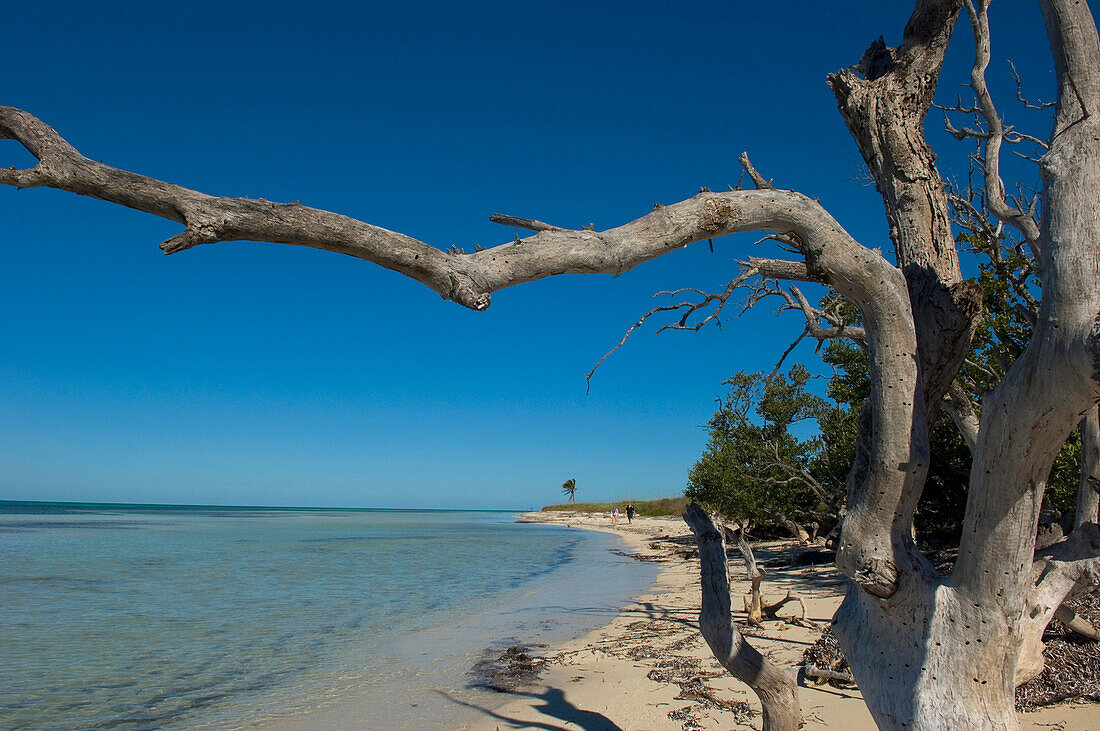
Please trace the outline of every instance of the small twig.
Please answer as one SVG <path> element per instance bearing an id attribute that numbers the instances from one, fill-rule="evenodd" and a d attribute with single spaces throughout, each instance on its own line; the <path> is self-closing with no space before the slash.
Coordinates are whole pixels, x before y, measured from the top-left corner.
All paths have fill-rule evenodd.
<path id="1" fill-rule="evenodd" d="M 747 152 L 743 152 L 739 157 L 739 162 L 750 177 L 758 190 L 774 189 L 774 186 L 770 180 L 765 180 L 755 168 L 749 159 Z"/>
<path id="2" fill-rule="evenodd" d="M 566 229 L 536 220 L 519 217 L 505 214 L 493 214 L 488 218 L 491 222 L 503 225 L 536 231 L 564 231 Z"/>
<path id="3" fill-rule="evenodd" d="M 629 327 L 621 340 L 598 361 L 591 371 L 586 374 L 586 393 L 590 391 L 591 378 L 604 361 L 625 344 L 634 331 L 641 326 L 651 317 L 659 313 L 684 310 L 682 316 L 674 323 L 660 327 L 655 334 L 662 332 L 667 329 L 697 331 L 712 320 L 720 325 L 719 317 L 731 294 L 748 279 L 758 274 L 758 270 L 751 266 L 745 266 L 741 274 L 736 278 L 728 283 L 721 294 L 708 293 L 695 288 L 686 288 L 678 290 L 657 292 L 654 296 L 668 295 L 673 297 L 687 293 L 699 294 L 703 299 L 699 302 L 682 302 L 656 307 L 645 313 L 633 324 Z M 716 302 L 718 307 L 695 325 L 688 325 L 687 321 L 694 313 Z"/>
<path id="4" fill-rule="evenodd" d="M 1045 102 L 1039 101 L 1036 103 L 1032 103 L 1022 96 L 1022 86 L 1021 79 L 1013 62 L 1010 59 L 1008 62 L 1017 85 L 1017 98 L 1026 108 L 1038 110 L 1055 107 L 1057 102 Z"/>

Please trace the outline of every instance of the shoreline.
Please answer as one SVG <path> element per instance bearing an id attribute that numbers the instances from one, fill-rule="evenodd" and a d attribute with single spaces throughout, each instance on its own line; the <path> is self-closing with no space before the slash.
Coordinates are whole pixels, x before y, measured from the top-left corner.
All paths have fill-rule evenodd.
<path id="1" fill-rule="evenodd" d="M 250 717 L 238 719 L 233 727 L 274 731 L 376 728 L 402 730 L 463 727 L 510 700 L 517 682 L 534 682 L 538 673 L 508 678 L 522 649 L 535 656 L 546 649 L 584 635 L 617 616 L 623 604 L 652 586 L 658 568 L 633 562 L 622 539 L 607 533 L 569 531 L 557 524 L 517 525 L 518 512 L 504 514 L 501 524 L 513 538 L 513 549 L 524 553 L 529 540 L 548 540 L 558 548 L 535 562 L 527 558 L 526 569 L 513 577 L 516 581 L 494 584 L 493 600 L 467 601 L 462 612 L 447 604 L 420 617 L 418 629 L 386 643 L 381 652 L 361 657 L 364 663 L 381 672 L 373 672 L 348 663 L 348 673 L 303 696 L 305 704 L 266 708 Z M 455 566 L 452 575 L 455 582 L 470 580 L 462 566 Z M 497 663 L 496 656 L 508 654 L 509 663 Z M 553 535 L 553 539 L 538 539 L 534 534 Z"/>
<path id="2" fill-rule="evenodd" d="M 519 522 L 546 523 L 619 535 L 634 558 L 662 562 L 662 567 L 652 587 L 623 607 L 613 620 L 577 639 L 541 652 L 546 668 L 536 683 L 509 693 L 512 698 L 463 728 L 473 731 L 519 728 L 560 729 L 669 729 L 759 729 L 759 704 L 753 691 L 729 675 L 712 657 L 697 629 L 699 569 L 690 532 L 680 518 L 636 516 L 634 523 L 612 527 L 606 514 L 563 512 L 518 514 Z M 844 581 L 831 565 L 809 566 L 783 565 L 794 547 L 791 541 L 771 541 L 753 545 L 758 559 L 770 564 L 763 588 L 765 600 L 777 600 L 789 591 L 803 600 L 808 620 L 821 629 L 829 622 L 842 597 Z M 872 729 L 876 728 L 858 690 L 800 684 L 798 691 L 805 729 Z M 763 627 L 743 630 L 754 646 L 784 667 L 800 664 L 802 653 L 817 640 L 819 629 L 781 621 L 767 621 Z M 1100 729 L 1100 704 L 1064 704 L 1018 715 L 1023 729 Z M 731 560 L 732 590 L 737 595 L 749 586 Z M 801 613 L 793 602 L 778 614 L 788 616 Z M 745 617 L 734 596 L 734 618 Z"/>

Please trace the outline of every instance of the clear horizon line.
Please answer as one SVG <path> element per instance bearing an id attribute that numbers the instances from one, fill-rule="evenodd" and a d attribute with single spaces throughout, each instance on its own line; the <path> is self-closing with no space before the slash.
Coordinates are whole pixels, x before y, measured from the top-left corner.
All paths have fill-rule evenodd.
<path id="1" fill-rule="evenodd" d="M 529 512 L 539 508 L 426 508 L 404 507 L 365 507 L 302 505 L 236 505 L 214 504 L 176 503 L 111 502 L 52 500 L 18 500 L 0 499 L 0 506 L 10 505 L 69 506 L 84 506 L 149 509 L 158 508 L 218 509 L 229 510 L 255 509 L 264 510 L 299 510 L 388 511 L 453 512 Z"/>

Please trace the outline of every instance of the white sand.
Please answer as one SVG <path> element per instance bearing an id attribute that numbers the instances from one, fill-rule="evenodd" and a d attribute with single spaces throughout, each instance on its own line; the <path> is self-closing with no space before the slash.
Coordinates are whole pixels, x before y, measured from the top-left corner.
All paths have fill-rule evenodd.
<path id="1" fill-rule="evenodd" d="M 517 728 L 646 730 L 695 728 L 752 729 L 760 727 L 759 704 L 751 691 L 726 673 L 710 654 L 696 627 L 699 601 L 697 560 L 673 554 L 677 548 L 689 549 L 687 526 L 680 519 L 636 517 L 630 526 L 621 515 L 619 527 L 612 528 L 607 515 L 568 513 L 531 513 L 523 518 L 615 533 L 623 537 L 634 554 L 668 559 L 652 590 L 629 605 L 612 622 L 567 645 L 549 650 L 550 666 L 537 686 L 516 692 L 514 699 L 467 728 L 480 730 Z M 832 567 L 777 569 L 768 574 L 763 587 L 766 601 L 781 598 L 788 590 L 804 600 L 808 618 L 822 626 L 829 621 L 841 600 L 842 582 Z M 876 728 L 858 692 L 825 686 L 798 688 L 806 729 L 824 728 L 854 730 Z M 819 633 L 813 629 L 770 620 L 751 643 L 782 666 L 798 665 L 804 650 L 814 643 Z M 1100 730 L 1100 704 L 1058 706 L 1020 716 L 1024 729 Z M 740 723 L 737 714 L 718 705 L 729 701 L 750 703 L 758 714 Z M 782 549 L 779 543 L 758 547 L 758 559 Z M 796 604 L 791 611 L 780 615 L 799 613 Z M 679 712 L 676 721 L 668 715 Z"/>

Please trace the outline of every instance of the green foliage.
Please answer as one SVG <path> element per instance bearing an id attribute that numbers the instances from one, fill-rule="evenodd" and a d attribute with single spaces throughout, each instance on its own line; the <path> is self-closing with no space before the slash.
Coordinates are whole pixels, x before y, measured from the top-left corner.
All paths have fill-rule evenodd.
<path id="1" fill-rule="evenodd" d="M 568 496 L 570 503 L 574 502 L 576 489 L 576 479 L 571 478 L 562 484 L 562 493 Z"/>
<path id="2" fill-rule="evenodd" d="M 1040 283 L 1032 271 L 1032 263 L 1022 248 L 1005 246 L 1005 240 L 995 240 L 965 232 L 958 237 L 958 243 L 979 255 L 979 273 L 978 280 L 983 292 L 983 316 L 972 342 L 972 351 L 962 373 L 972 393 L 979 394 L 991 390 L 1002 380 L 1007 370 L 1023 351 L 1031 337 L 1033 322 L 1038 313 L 1038 302 L 1034 294 L 1039 291 Z"/>
<path id="3" fill-rule="evenodd" d="M 729 388 L 708 425 L 710 438 L 705 452 L 690 471 L 685 495 L 731 517 L 766 522 L 780 512 L 797 521 L 826 523 L 836 515 L 844 497 L 844 485 L 856 455 L 859 415 L 870 391 L 869 366 L 866 351 L 848 340 L 828 340 L 820 357 L 834 372 L 821 398 L 807 391 L 810 376 L 802 365 L 771 379 L 760 373 L 739 373 L 725 383 Z M 958 241 L 978 255 L 978 281 L 984 293 L 984 312 L 960 376 L 975 408 L 980 412 L 982 397 L 997 385 L 1028 344 L 1039 307 L 1040 286 L 1026 248 L 966 233 Z M 930 425 L 930 468 L 914 522 L 919 537 L 946 541 L 960 536 L 972 457 L 954 423 L 942 413 Z M 1059 451 L 1048 479 L 1043 508 L 1060 512 L 1074 507 L 1080 471 L 1080 434 L 1075 431 Z M 818 305 L 853 326 L 861 324 L 858 310 L 831 293 Z M 800 440 L 791 434 L 791 426 L 811 419 L 818 428 L 812 436 Z"/>
<path id="4" fill-rule="evenodd" d="M 638 500 L 628 499 L 611 503 L 571 503 L 551 505 L 542 508 L 540 512 L 561 512 L 566 511 L 608 513 L 615 506 L 625 515 L 625 506 L 629 503 L 635 506 L 636 515 L 649 516 L 681 516 L 685 512 L 688 501 L 687 497 L 667 497 L 650 500 Z"/>
<path id="5" fill-rule="evenodd" d="M 805 421 L 840 420 L 832 404 L 807 390 L 811 375 L 802 365 L 795 365 L 786 373 L 769 378 L 761 373 L 738 372 L 724 384 L 729 387 L 708 425 L 709 437 L 707 449 L 689 473 L 689 483 L 684 495 L 730 517 L 764 522 L 775 521 L 780 514 L 801 522 L 813 520 L 828 522 L 835 517 L 844 479 L 834 480 L 832 473 L 813 474 L 812 466 L 822 461 L 822 440 L 815 436 L 805 440 L 797 438 L 790 430 L 795 425 Z"/>

